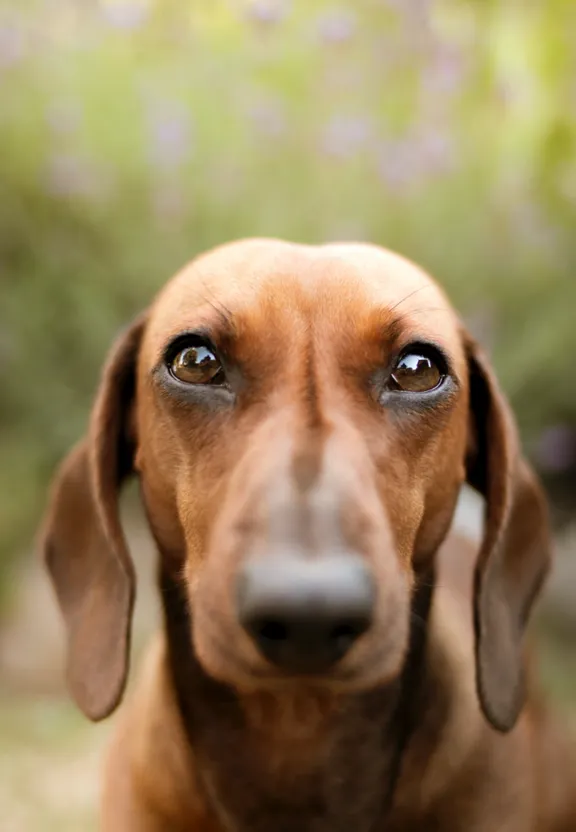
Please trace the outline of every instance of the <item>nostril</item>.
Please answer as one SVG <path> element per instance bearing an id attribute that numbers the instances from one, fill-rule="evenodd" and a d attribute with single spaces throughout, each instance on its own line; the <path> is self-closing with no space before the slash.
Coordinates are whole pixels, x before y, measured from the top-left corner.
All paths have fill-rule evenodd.
<path id="1" fill-rule="evenodd" d="M 269 619 L 253 623 L 249 629 L 258 640 L 273 642 L 281 642 L 287 640 L 289 636 L 289 631 L 287 625 L 278 620 Z"/>
<path id="2" fill-rule="evenodd" d="M 341 623 L 333 627 L 329 635 L 330 640 L 342 655 L 350 649 L 354 643 L 368 628 L 368 622 L 364 621 L 360 622 L 351 622 Z"/>
<path id="3" fill-rule="evenodd" d="M 331 640 L 345 645 L 350 644 L 359 636 L 361 631 L 360 628 L 350 624 L 342 624 L 333 628 L 330 634 Z"/>

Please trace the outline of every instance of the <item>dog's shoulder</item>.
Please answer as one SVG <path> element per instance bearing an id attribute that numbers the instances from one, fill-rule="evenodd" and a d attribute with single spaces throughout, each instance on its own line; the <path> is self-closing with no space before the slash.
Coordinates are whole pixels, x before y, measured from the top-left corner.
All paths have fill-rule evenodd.
<path id="1" fill-rule="evenodd" d="M 567 791 L 569 783 L 574 783 L 575 759 L 562 727 L 548 706 L 533 672 L 534 650 L 528 644 L 525 655 L 529 696 L 515 728 L 505 734 L 495 731 L 485 719 L 478 702 L 474 656 L 473 593 L 475 563 L 480 539 L 456 530 L 449 535 L 438 554 L 437 584 L 429 628 L 425 690 L 419 724 L 407 756 L 401 799 L 409 806 L 417 792 L 422 805 L 441 816 L 457 817 L 460 801 L 483 801 L 481 816 L 501 818 L 510 810 L 510 829 L 527 829 L 535 817 L 541 817 L 547 830 L 551 823 L 560 823 L 573 801 Z M 526 800 L 526 794 L 532 795 L 533 801 Z M 552 772 L 563 772 L 560 778 Z"/>
<path id="2" fill-rule="evenodd" d="M 164 818 L 166 822 L 178 824 L 185 818 L 194 820 L 200 830 L 208 829 L 192 748 L 186 742 L 168 669 L 164 636 L 159 634 L 148 647 L 133 689 L 121 709 L 105 766 L 105 805 L 120 813 L 122 805 L 130 802 L 134 794 L 141 810 L 146 807 L 154 818 Z"/>

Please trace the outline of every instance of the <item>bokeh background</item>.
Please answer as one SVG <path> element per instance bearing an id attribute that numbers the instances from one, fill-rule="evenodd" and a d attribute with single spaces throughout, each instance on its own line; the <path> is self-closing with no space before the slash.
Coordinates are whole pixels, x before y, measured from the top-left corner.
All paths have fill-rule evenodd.
<path id="1" fill-rule="evenodd" d="M 542 641 L 544 682 L 565 707 L 576 709 L 576 519 L 576 4 L 571 0 L 305 0 L 0 0 L 0 801 L 3 832 L 92 829 L 97 789 L 97 763 L 110 726 L 89 727 L 67 702 L 61 683 L 61 631 L 52 598 L 34 553 L 34 538 L 53 467 L 83 430 L 101 362 L 116 331 L 141 309 L 176 268 L 204 248 L 239 236 L 272 235 L 312 242 L 353 238 L 384 243 L 416 259 L 440 278 L 469 324 L 491 354 L 518 416 L 526 449 L 545 480 L 552 503 L 559 558 L 535 635 Z M 135 507 L 128 499 L 126 517 L 143 576 L 136 652 L 156 618 L 150 575 L 152 550 Z M 473 522 L 474 507 L 464 505 L 463 523 Z"/>

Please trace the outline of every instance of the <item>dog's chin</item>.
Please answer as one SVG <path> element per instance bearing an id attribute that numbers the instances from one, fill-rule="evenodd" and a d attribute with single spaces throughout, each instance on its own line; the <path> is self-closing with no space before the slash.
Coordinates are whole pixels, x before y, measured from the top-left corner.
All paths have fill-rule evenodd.
<path id="1" fill-rule="evenodd" d="M 397 645 L 393 648 L 380 646 L 358 649 L 358 655 L 347 657 L 329 671 L 317 674 L 311 672 L 301 673 L 284 672 L 256 656 L 248 655 L 241 649 L 235 650 L 233 641 L 216 640 L 213 635 L 209 638 L 195 637 L 194 648 L 196 656 L 204 672 L 214 680 L 233 688 L 240 694 L 250 694 L 258 692 L 295 692 L 305 689 L 312 689 L 341 695 L 362 693 L 392 684 L 401 674 L 407 650 L 407 643 Z"/>

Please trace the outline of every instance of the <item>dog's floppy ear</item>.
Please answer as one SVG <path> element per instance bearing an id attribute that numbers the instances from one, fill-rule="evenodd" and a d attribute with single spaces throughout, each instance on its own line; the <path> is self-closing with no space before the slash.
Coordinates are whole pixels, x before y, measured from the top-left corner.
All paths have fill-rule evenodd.
<path id="1" fill-rule="evenodd" d="M 468 465 L 468 482 L 485 496 L 485 532 L 475 572 L 474 607 L 477 690 L 484 714 L 496 729 L 508 732 L 514 725 L 526 699 L 523 654 L 523 634 L 532 607 L 550 565 L 550 537 L 546 500 L 535 475 L 522 457 L 516 425 L 508 404 L 485 357 L 472 339 L 466 336 L 470 380 L 471 438 Z"/>
<path id="2" fill-rule="evenodd" d="M 105 366 L 93 408 L 87 435 L 68 455 L 55 477 L 42 536 L 42 550 L 64 618 L 67 637 L 67 679 L 72 696 L 85 714 L 94 721 L 106 717 L 119 703 L 125 686 L 129 656 L 131 620 L 135 588 L 134 572 L 120 523 L 118 504 L 120 484 L 132 471 L 133 439 L 130 435 L 129 423 L 135 384 L 135 365 L 144 323 L 142 316 L 116 342 Z"/>

